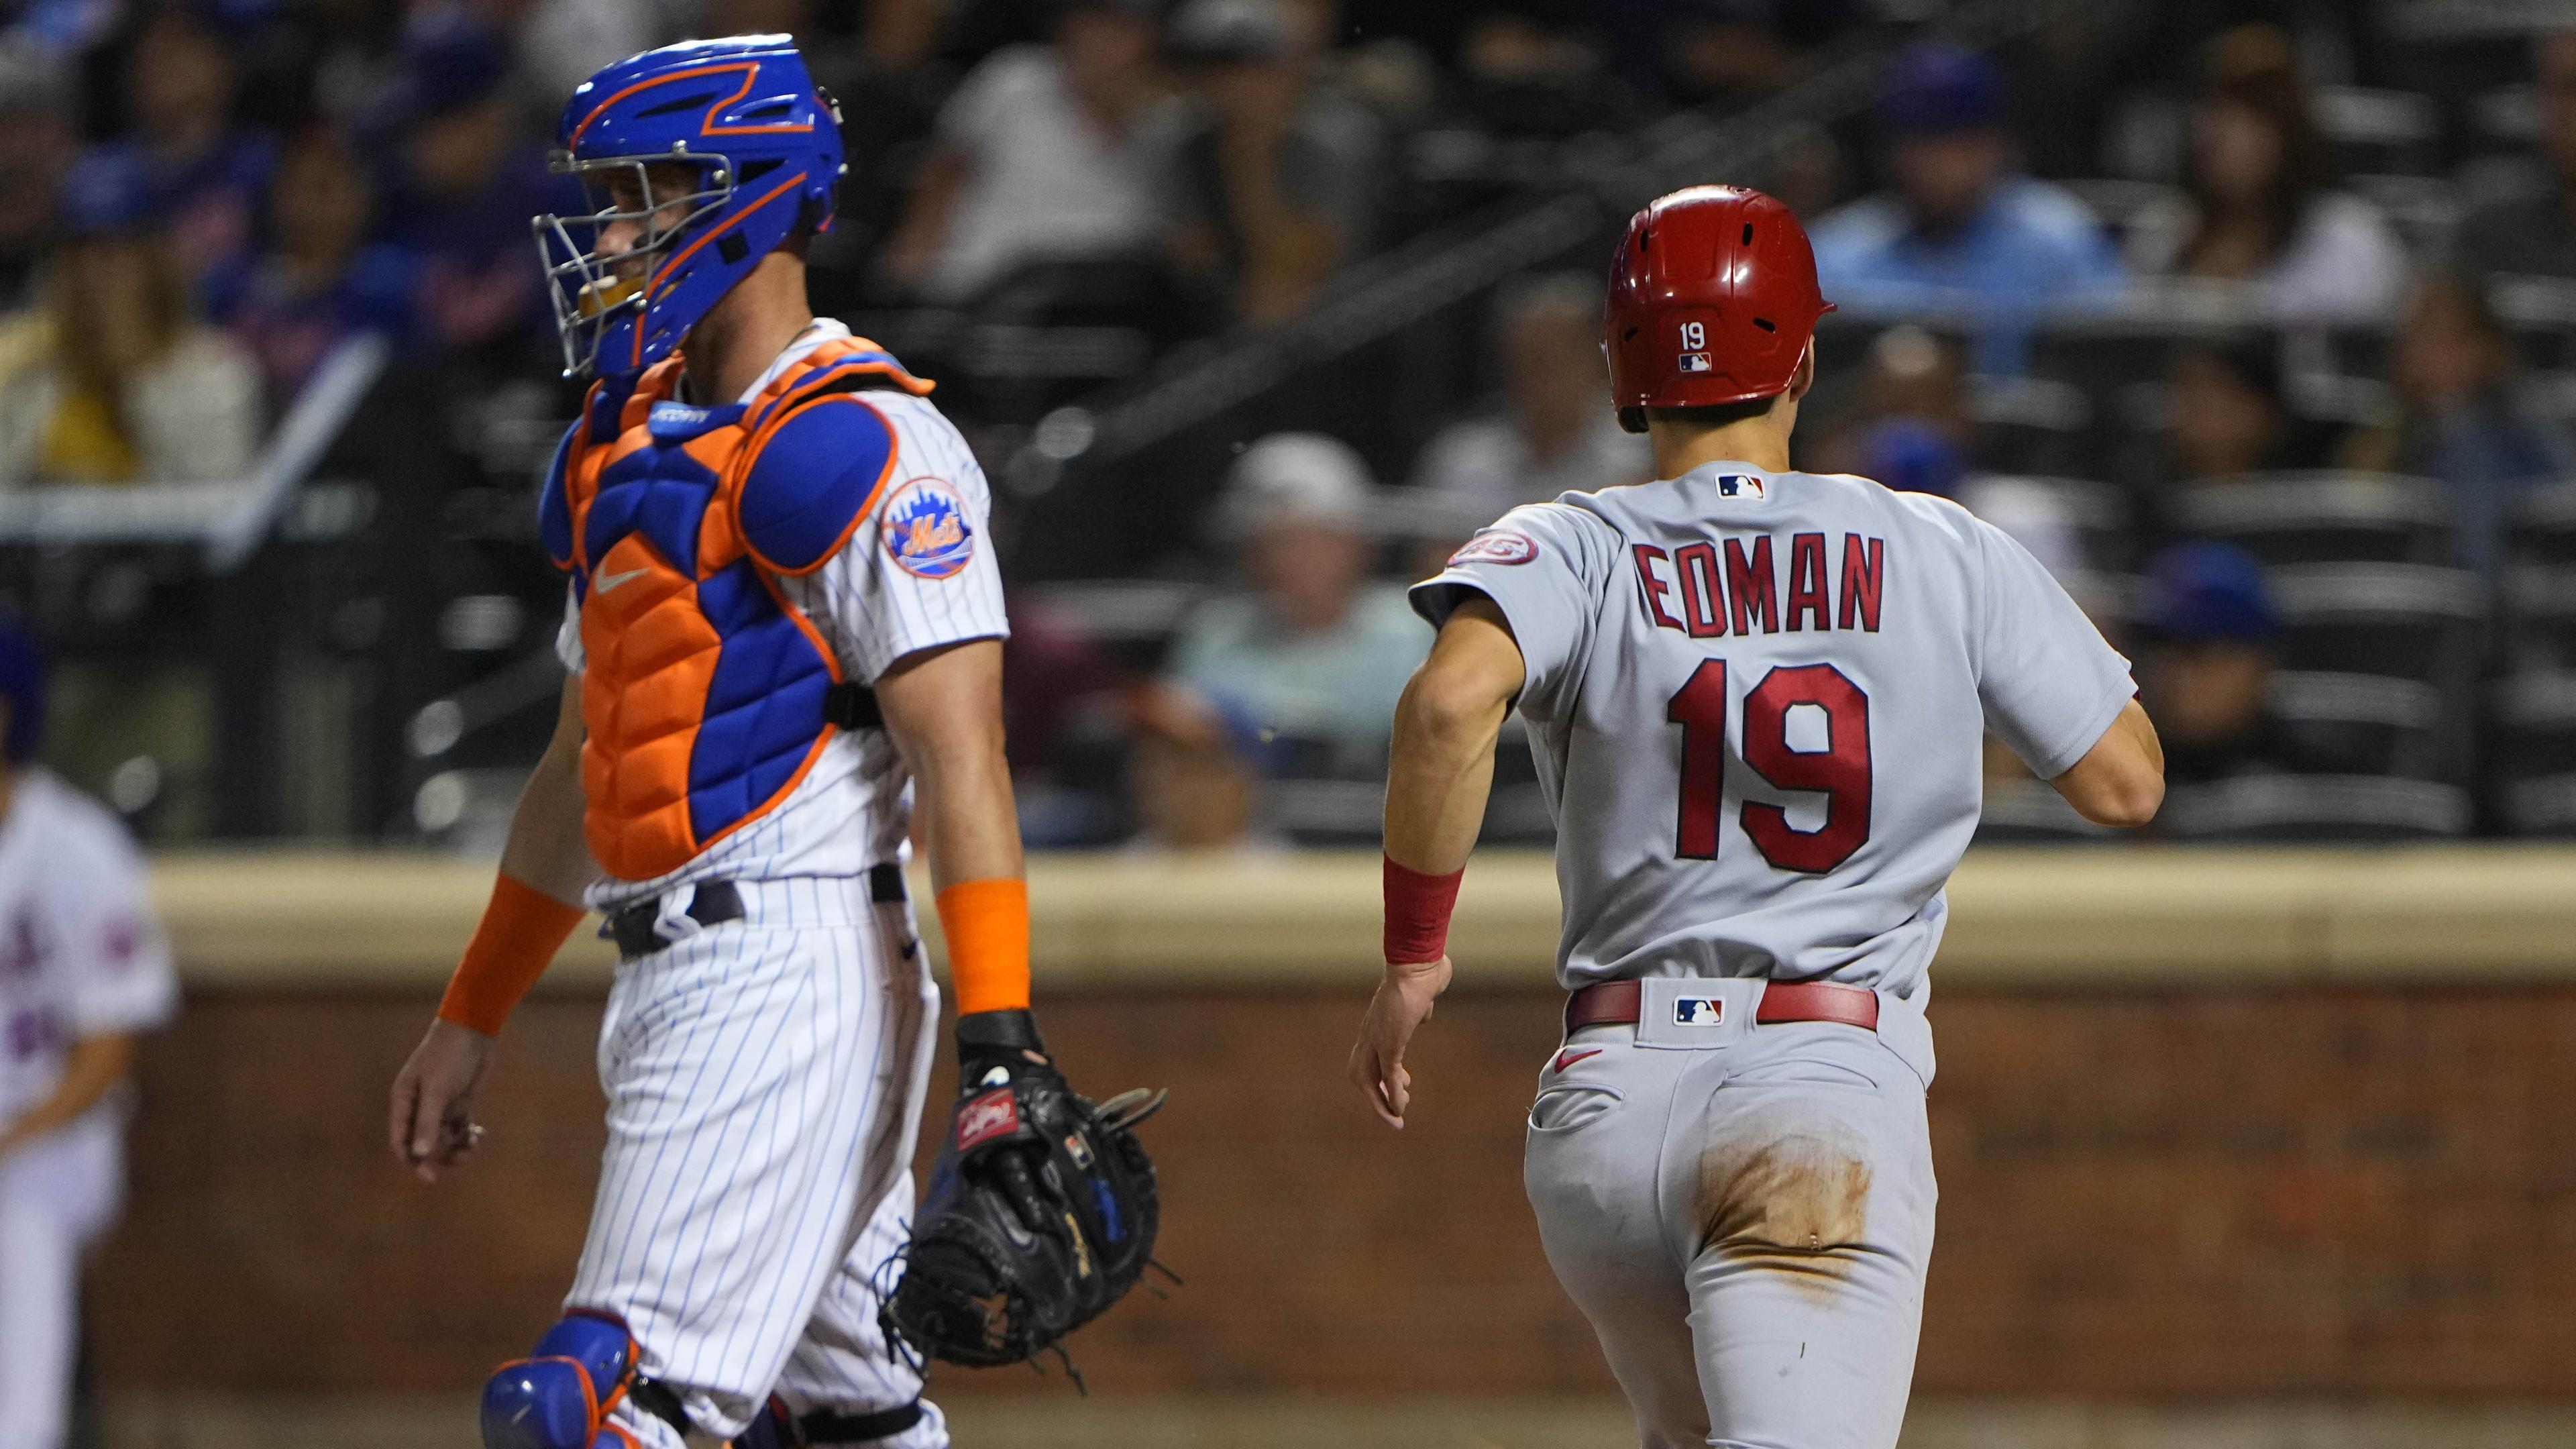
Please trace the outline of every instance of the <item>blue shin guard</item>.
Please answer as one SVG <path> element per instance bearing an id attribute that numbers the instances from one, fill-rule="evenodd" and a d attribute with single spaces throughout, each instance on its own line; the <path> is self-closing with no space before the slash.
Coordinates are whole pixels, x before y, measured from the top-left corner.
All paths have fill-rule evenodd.
<path id="1" fill-rule="evenodd" d="M 630 1449 L 635 1441 L 625 1430 L 607 1423 L 607 1416 L 626 1395 L 634 1378 L 636 1343 L 622 1321 L 603 1316 L 574 1313 L 544 1334 L 528 1357 L 503 1364 L 487 1384 L 482 1400 L 481 1427 L 485 1449 Z"/>

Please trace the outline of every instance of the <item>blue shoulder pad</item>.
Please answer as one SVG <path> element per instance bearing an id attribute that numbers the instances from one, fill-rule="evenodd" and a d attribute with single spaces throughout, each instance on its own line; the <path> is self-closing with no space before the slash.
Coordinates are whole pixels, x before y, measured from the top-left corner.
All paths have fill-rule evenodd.
<path id="1" fill-rule="evenodd" d="M 890 426 L 878 411 L 852 394 L 830 394 L 798 409 L 770 433 L 750 463 L 735 506 L 744 537 L 761 564 L 777 572 L 796 574 L 817 569 L 838 551 L 892 470 L 897 446 Z"/>
<path id="2" fill-rule="evenodd" d="M 549 558 L 561 569 L 571 569 L 574 557 L 573 522 L 568 494 L 567 473 L 573 442 L 582 430 L 582 422 L 577 420 L 564 433 L 546 470 L 538 502 L 538 519 L 541 541 Z"/>

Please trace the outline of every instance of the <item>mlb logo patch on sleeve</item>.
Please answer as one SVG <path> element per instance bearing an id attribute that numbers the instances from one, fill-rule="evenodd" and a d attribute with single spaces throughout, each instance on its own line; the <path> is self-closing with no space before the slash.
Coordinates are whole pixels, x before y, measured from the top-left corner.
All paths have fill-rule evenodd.
<path id="1" fill-rule="evenodd" d="M 1680 1026 L 1713 1027 L 1723 1025 L 1725 1017 L 1725 1004 L 1722 998 L 1684 996 L 1676 999 L 1674 1005 L 1674 1024 Z"/>
<path id="2" fill-rule="evenodd" d="M 973 556 L 974 537 L 961 501 L 943 480 L 923 477 L 904 484 L 887 503 L 881 527 L 886 550 L 896 565 L 921 578 L 944 579 L 964 571 Z"/>
<path id="3" fill-rule="evenodd" d="M 1528 563 L 1536 557 L 1538 550 L 1535 540 L 1517 531 L 1502 529 L 1487 529 L 1474 536 L 1449 558 L 1451 565 L 1475 563 L 1516 565 Z"/>

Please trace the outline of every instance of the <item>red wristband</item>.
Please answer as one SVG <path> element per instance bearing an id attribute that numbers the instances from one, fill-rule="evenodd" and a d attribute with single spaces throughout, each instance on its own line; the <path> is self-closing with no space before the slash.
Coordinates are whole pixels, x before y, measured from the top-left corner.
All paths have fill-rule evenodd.
<path id="1" fill-rule="evenodd" d="M 1389 964 L 1415 964 L 1436 961 L 1444 955 L 1447 934 L 1464 868 L 1440 876 L 1415 871 L 1387 857 L 1383 860 L 1384 956 Z"/>

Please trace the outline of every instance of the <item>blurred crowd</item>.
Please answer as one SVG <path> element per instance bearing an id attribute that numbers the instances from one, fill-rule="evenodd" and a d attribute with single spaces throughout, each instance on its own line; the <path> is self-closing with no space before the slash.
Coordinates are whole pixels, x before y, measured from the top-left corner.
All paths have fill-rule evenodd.
<path id="1" fill-rule="evenodd" d="M 2068 582 L 2135 656 L 2185 783 L 2258 783 L 2268 796 L 2180 816 L 2176 834 L 2278 823 L 2336 833 L 2576 828 L 2576 745 L 2553 742 L 2570 654 L 2515 580 L 2556 559 L 2549 485 L 2569 478 L 2576 350 L 2576 33 L 2522 32 L 2421 49 L 2400 23 L 2412 0 L 2115 0 L 2068 6 L 1989 53 L 1920 38 L 1945 7 L 1872 0 L 29 0 L 0 8 L 0 116 L 22 144 L 0 208 L 0 487 L 241 478 L 334 348 L 361 334 L 388 340 L 463 471 L 413 503 L 427 604 L 306 609 L 346 653 L 420 647 L 383 619 L 412 620 L 440 654 L 359 727 L 412 740 L 405 784 L 474 754 L 410 712 L 539 648 L 550 609 L 518 510 L 571 394 L 561 388 L 527 218 L 570 205 L 545 153 L 561 98 L 597 64 L 685 34 L 792 32 L 841 106 L 851 159 L 839 223 L 812 253 L 815 298 L 943 380 L 942 400 L 1002 482 L 1000 537 L 1049 526 L 1009 466 L 1052 417 L 1204 339 L 1286 335 L 1355 263 L 1440 238 L 1501 202 L 1591 184 L 1602 156 L 1681 119 L 1723 122 L 1840 63 L 1877 66 L 1866 110 L 1797 126 L 1752 176 L 1800 210 L 1833 300 L 1798 462 L 1952 497 L 2011 532 Z M 1400 426 L 1339 426 L 1376 383 L 1308 378 L 1241 411 L 1229 462 L 1099 485 L 1204 501 L 1158 511 L 1125 580 L 1015 577 L 1011 724 L 1035 842 L 1253 848 L 1366 840 L 1393 698 L 1429 641 L 1399 590 L 1513 504 L 1644 479 L 1652 462 L 1604 401 L 1597 248 L 1577 248 L 1448 317 L 1466 365 L 1408 379 Z M 1508 748 L 1492 828 L 1503 839 L 1544 834 L 1534 783 Z M 414 813 L 353 806 L 346 829 L 456 833 L 454 789 Z M 2333 784 L 2333 808 L 2284 802 L 2301 779 Z"/>
<path id="2" fill-rule="evenodd" d="M 2012 534 L 2063 578 L 2137 662 L 2142 692 L 2166 732 L 2177 796 L 2162 830 L 2175 838 L 2385 838 L 2576 829 L 2576 707 L 2567 630 L 2576 349 L 2576 30 L 2512 37 L 2442 95 L 2361 86 L 2336 21 L 2367 17 L 2367 7 L 2293 6 L 2287 25 L 2211 11 L 2196 34 L 2166 11 L 2104 8 L 1993 56 L 1934 42 L 1893 48 L 1870 111 L 1809 214 L 1825 292 L 1842 306 L 1819 340 L 1826 371 L 1799 441 L 1800 465 L 1950 497 Z M 1176 838 L 1255 845 L 1364 838 L 1386 706 L 1429 641 L 1391 591 L 1510 505 L 1643 479 L 1651 461 L 1613 422 L 1601 389 L 1598 277 L 1574 270 L 1519 278 L 1490 303 L 1491 396 L 1431 433 L 1385 487 L 1329 436 L 1273 434 L 1242 451 L 1215 514 L 1212 597 L 1181 616 L 1145 709 L 1127 704 L 1155 783 L 1182 757 L 1213 814 Z M 2072 840 L 2088 833 L 1996 751 L 1990 836 Z M 1491 836 L 1544 838 L 1543 813 L 1507 751 Z M 1143 784 L 1127 825 L 1145 839 L 1172 839 L 1166 783 Z M 2151 35 L 2173 73 L 2139 81 L 2121 54 Z M 1203 706 L 1174 721 L 1172 691 Z"/>

